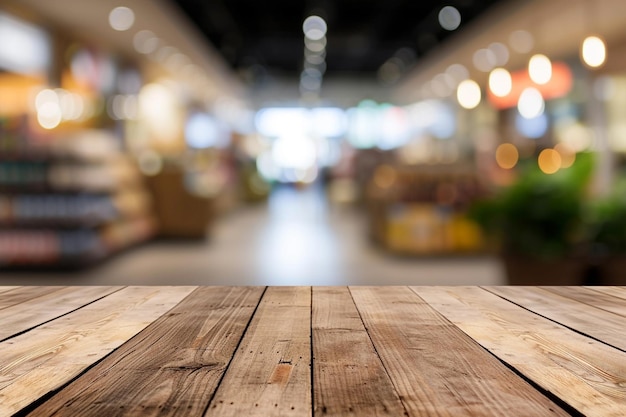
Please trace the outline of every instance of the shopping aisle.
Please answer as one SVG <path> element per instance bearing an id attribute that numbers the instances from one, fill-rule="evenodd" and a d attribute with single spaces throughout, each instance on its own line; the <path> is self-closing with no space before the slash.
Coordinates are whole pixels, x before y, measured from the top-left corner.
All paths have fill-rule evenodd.
<path id="1" fill-rule="evenodd" d="M 275 190 L 267 203 L 251 208 L 241 208 L 217 220 L 207 241 L 156 241 L 128 251 L 92 269 L 76 273 L 0 273 L 0 284 L 67 285 L 309 285 L 493 285 L 504 284 L 502 267 L 496 259 L 489 257 L 414 259 L 394 257 L 373 246 L 367 239 L 364 219 L 361 212 L 353 208 L 328 205 L 321 188 L 315 187 L 300 190 L 290 187 L 280 187 Z"/>

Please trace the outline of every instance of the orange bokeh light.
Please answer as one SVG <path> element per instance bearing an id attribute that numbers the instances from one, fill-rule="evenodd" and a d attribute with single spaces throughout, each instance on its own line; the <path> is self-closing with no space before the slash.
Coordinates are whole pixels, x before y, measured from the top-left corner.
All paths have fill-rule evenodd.
<path id="1" fill-rule="evenodd" d="M 512 83 L 511 91 L 506 95 L 502 97 L 498 97 L 488 90 L 488 100 L 493 106 L 499 109 L 503 109 L 513 107 L 517 105 L 521 93 L 528 87 L 533 87 L 537 89 L 545 100 L 561 97 L 565 95 L 571 90 L 573 83 L 573 76 L 571 71 L 565 63 L 559 62 L 552 62 L 552 77 L 546 84 L 540 85 L 535 83 L 531 80 L 527 70 L 520 70 L 511 73 Z"/>

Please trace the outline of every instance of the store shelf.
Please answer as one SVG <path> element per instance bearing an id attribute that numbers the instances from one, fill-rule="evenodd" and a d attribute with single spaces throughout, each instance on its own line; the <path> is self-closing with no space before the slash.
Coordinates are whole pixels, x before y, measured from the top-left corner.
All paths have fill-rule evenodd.
<path id="1" fill-rule="evenodd" d="M 141 175 L 130 159 L 115 147 L 116 138 L 101 131 L 86 131 L 81 135 L 74 134 L 72 140 L 66 137 L 52 138 L 47 152 L 38 146 L 31 155 L 24 146 L 20 152 L 0 155 L 0 266 L 4 269 L 31 269 L 80 268 L 101 260 L 125 248 L 146 240 L 155 234 L 156 224 L 153 215 L 150 196 L 143 185 Z M 98 155 L 86 153 L 80 150 L 91 136 L 101 151 Z"/>

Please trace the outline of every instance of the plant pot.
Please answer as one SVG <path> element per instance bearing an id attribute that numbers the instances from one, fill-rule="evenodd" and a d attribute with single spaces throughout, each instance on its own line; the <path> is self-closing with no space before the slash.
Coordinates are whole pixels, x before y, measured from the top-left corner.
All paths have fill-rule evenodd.
<path id="1" fill-rule="evenodd" d="M 626 255 L 621 256 L 615 256 L 608 258 L 599 265 L 599 285 L 605 285 L 626 286 Z"/>
<path id="2" fill-rule="evenodd" d="M 560 258 L 547 260 L 517 255 L 505 255 L 503 260 L 507 277 L 507 285 L 541 285 L 545 286 L 568 285 L 582 285 L 586 266 L 586 263 L 581 260 L 574 258 Z"/>

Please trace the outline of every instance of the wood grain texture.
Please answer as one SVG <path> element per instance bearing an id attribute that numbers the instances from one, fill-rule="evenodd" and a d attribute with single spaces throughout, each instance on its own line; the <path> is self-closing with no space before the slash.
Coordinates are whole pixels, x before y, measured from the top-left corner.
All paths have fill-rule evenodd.
<path id="1" fill-rule="evenodd" d="M 53 293 L 64 288 L 65 287 L 53 286 L 26 286 L 24 287 L 20 287 L 1 293 L 0 294 L 0 310 L 7 308 L 41 296 Z"/>
<path id="2" fill-rule="evenodd" d="M 600 292 L 590 288 L 562 286 L 554 286 L 541 288 L 559 295 L 570 298 L 597 308 L 617 314 L 626 317 L 626 299 L 617 297 L 606 293 Z"/>
<path id="3" fill-rule="evenodd" d="M 520 287 L 520 288 L 501 286 L 499 287 L 488 287 L 486 290 L 520 305 L 529 310 L 580 332 L 598 339 L 610 345 L 626 351 L 626 317 L 615 314 L 540 288 L 532 287 Z M 597 325 L 602 322 L 602 326 Z"/>
<path id="4" fill-rule="evenodd" d="M 13 290 L 19 288 L 19 286 L 0 286 L 0 294 L 5 292 Z"/>
<path id="5" fill-rule="evenodd" d="M 207 411 L 205 416 L 257 416 L 261 417 L 282 416 L 311 416 L 310 324 L 311 304 L 311 289 L 307 287 L 270 287 L 266 291 L 239 347 Z"/>
<path id="6" fill-rule="evenodd" d="M 568 415 L 556 405 L 540 394 L 433 309 L 407 287 L 350 287 L 354 300 L 377 350 L 405 407 L 411 416 L 504 416 L 508 415 L 533 416 L 563 416 Z"/>
<path id="7" fill-rule="evenodd" d="M 586 416 L 616 417 L 626 415 L 626 364 L 624 352 L 582 335 L 524 309 L 483 289 L 474 287 L 416 287 L 415 291 L 432 306 L 480 344 L 542 388 L 554 394 Z"/>
<path id="8" fill-rule="evenodd" d="M 593 287 L 585 287 L 594 291 L 626 300 L 626 287 L 610 286 L 597 286 Z"/>
<path id="9" fill-rule="evenodd" d="M 314 391 L 314 414 L 328 416 L 356 416 L 360 417 L 379 416 L 403 416 L 406 412 L 376 352 L 347 288 L 343 287 L 313 287 L 312 333 L 313 337 Z"/>
<path id="10" fill-rule="evenodd" d="M 43 323 L 68 313 L 105 296 L 121 289 L 123 287 L 86 287 L 66 287 L 49 293 L 0 310 L 0 341 Z"/>
<path id="11" fill-rule="evenodd" d="M 170 416 L 178 415 L 191 416 L 202 416 L 224 372 L 263 293 L 263 287 L 203 287 L 196 290 L 175 307 L 122 346 L 89 371 L 34 411 L 31 416 L 143 416 L 147 415 Z"/>
<path id="12" fill-rule="evenodd" d="M 192 291 L 195 287 L 128 287 L 76 311 L 23 334 L 0 343 L 0 416 L 9 415 L 25 407 L 47 393 L 60 387 L 129 339 L 174 306 Z"/>

